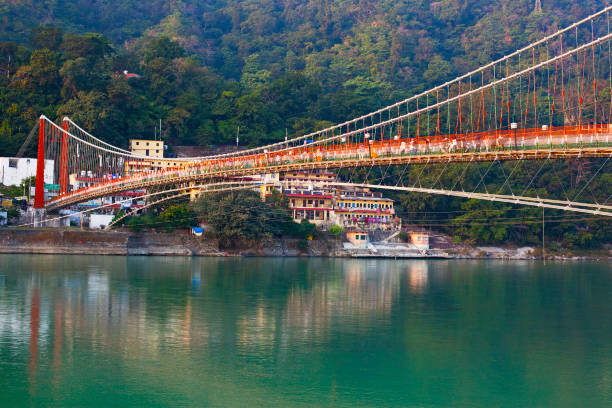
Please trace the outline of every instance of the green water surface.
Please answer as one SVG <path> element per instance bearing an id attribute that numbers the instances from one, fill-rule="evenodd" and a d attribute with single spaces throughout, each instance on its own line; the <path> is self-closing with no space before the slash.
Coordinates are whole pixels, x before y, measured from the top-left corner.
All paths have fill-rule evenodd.
<path id="1" fill-rule="evenodd" d="M 221 259 L 199 258 L 0 255 L 0 407 L 291 407 L 314 406 L 351 407 L 612 407 L 612 263 L 566 263 L 394 260 Z"/>

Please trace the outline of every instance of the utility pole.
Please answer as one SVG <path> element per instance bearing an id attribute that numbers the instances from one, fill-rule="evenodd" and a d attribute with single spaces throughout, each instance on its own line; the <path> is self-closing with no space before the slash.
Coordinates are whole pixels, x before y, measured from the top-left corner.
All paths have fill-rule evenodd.
<path id="1" fill-rule="evenodd" d="M 237 148 L 239 144 L 239 125 L 237 128 L 236 143 Z"/>

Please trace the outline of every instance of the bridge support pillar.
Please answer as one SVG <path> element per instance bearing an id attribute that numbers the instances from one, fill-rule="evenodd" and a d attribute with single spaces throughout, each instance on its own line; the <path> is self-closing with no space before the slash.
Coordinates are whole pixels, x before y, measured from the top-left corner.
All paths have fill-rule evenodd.
<path id="1" fill-rule="evenodd" d="M 44 222 L 46 215 L 46 210 L 43 208 L 29 208 L 26 214 L 27 223 L 31 223 L 32 227 L 38 228 L 48 226 Z"/>
<path id="2" fill-rule="evenodd" d="M 31 224 L 35 228 L 53 228 L 70 227 L 70 218 L 58 218 L 58 214 L 48 214 L 46 209 L 28 208 L 25 214 L 20 220 L 27 224 Z"/>
<path id="3" fill-rule="evenodd" d="M 37 167 L 35 185 L 35 193 L 34 208 L 39 209 L 44 209 L 44 181 L 45 159 L 45 147 L 44 143 L 45 129 L 45 120 L 41 116 L 39 126 L 39 135 L 37 155 Z"/>

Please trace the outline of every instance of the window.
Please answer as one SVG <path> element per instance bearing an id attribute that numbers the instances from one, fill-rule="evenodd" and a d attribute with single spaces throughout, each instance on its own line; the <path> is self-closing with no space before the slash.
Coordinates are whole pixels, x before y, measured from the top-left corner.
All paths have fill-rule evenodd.
<path id="1" fill-rule="evenodd" d="M 139 142 L 137 141 L 136 140 L 135 145 L 139 145 Z"/>
<path id="2" fill-rule="evenodd" d="M 148 156 L 149 156 L 149 149 L 146 149 L 145 151 L 145 155 Z"/>
<path id="3" fill-rule="evenodd" d="M 324 204 L 324 200 L 320 200 L 320 204 L 323 205 Z"/>
<path id="4" fill-rule="evenodd" d="M 13 168 L 17 168 L 17 161 L 18 163 L 17 159 L 9 159 L 9 167 Z"/>
<path id="5" fill-rule="evenodd" d="M 149 146 L 149 142 L 146 142 L 146 146 Z"/>
<path id="6" fill-rule="evenodd" d="M 311 205 L 312 204 L 312 200 L 308 200 L 308 204 Z"/>

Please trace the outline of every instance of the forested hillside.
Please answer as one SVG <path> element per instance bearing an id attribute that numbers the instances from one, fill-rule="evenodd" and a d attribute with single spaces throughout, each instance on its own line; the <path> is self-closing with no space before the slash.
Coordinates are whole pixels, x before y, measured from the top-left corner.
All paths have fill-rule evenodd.
<path id="1" fill-rule="evenodd" d="M 168 144 L 221 144 L 231 142 L 239 125 L 244 143 L 252 145 L 282 138 L 287 127 L 289 134 L 303 133 L 330 122 L 342 121 L 441 82 L 496 58 L 606 5 L 604 0 L 543 0 L 543 10 L 536 10 L 536 0 L 351 0 L 227 0 L 141 1 L 131 0 L 1 0 L 0 5 L 0 131 L 0 155 L 13 153 L 40 112 L 52 118 L 68 114 L 113 143 L 125 144 L 130 137 L 151 135 L 156 121 L 162 118 Z M 125 70 L 141 74 L 143 78 L 127 81 L 119 73 Z"/>
<path id="2" fill-rule="evenodd" d="M 387 0 L 117 0 L 0 0 L 0 157 L 15 154 L 40 113 L 54 119 L 66 115 L 109 142 L 125 147 L 129 138 L 153 136 L 156 123 L 162 119 L 164 140 L 170 145 L 219 145 L 233 143 L 238 126 L 242 145 L 254 145 L 283 139 L 286 131 L 294 136 L 357 116 L 430 87 L 497 58 L 608 5 L 604 0 Z M 460 201 L 427 199 L 422 207 L 432 209 L 460 208 Z M 124 70 L 141 75 L 137 78 L 125 78 Z M 509 234 L 498 234 L 498 240 L 510 239 Z"/>

